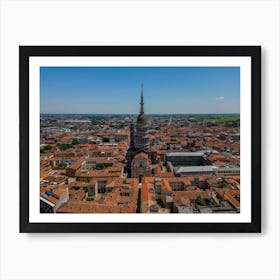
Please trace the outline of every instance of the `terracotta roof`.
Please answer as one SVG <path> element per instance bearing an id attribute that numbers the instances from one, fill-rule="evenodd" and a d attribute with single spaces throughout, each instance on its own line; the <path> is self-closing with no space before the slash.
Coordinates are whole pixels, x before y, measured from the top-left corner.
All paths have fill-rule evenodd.
<path id="1" fill-rule="evenodd" d="M 49 197 L 43 197 L 46 199 L 55 204 L 58 202 L 58 199 L 52 196 L 47 196 Z"/>
<path id="2" fill-rule="evenodd" d="M 148 154 L 144 152 L 140 152 L 136 154 L 134 158 L 144 158 L 148 159 Z"/>
<path id="3" fill-rule="evenodd" d="M 150 200 L 153 195 L 154 197 L 154 193 L 150 192 L 149 191 L 149 190 L 154 188 L 154 178 L 152 177 L 143 177 L 142 180 L 141 197 L 141 201 L 146 201 Z"/>

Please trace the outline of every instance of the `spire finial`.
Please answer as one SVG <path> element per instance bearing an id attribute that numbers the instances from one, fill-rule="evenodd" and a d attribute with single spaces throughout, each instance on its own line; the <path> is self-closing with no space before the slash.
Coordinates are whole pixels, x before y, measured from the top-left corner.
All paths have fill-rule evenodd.
<path id="1" fill-rule="evenodd" d="M 141 99 L 140 106 L 141 104 L 140 114 L 144 114 L 144 105 L 143 90 L 143 83 L 141 86 Z"/>

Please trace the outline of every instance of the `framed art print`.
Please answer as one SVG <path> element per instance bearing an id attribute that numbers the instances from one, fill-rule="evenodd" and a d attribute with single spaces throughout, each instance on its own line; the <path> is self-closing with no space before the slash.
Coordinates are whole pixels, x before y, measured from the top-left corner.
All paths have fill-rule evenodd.
<path id="1" fill-rule="evenodd" d="M 20 232 L 261 232 L 261 46 L 19 46 L 20 102 Z"/>

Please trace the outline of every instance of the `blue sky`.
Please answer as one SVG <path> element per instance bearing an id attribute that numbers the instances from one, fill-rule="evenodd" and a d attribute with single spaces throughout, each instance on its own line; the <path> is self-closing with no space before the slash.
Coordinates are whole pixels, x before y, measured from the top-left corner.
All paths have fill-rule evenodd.
<path id="1" fill-rule="evenodd" d="M 137 114 L 139 110 L 141 84 L 144 83 L 144 91 L 145 113 L 149 114 L 178 113 L 192 114 L 197 113 L 240 113 L 240 67 L 235 67 L 40 67 L 40 113 L 127 113 Z"/>

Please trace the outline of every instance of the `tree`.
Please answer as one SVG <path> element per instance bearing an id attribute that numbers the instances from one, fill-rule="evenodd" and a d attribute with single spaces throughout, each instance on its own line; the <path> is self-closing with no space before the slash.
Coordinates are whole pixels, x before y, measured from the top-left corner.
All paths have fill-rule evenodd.
<path id="1" fill-rule="evenodd" d="M 57 144 L 57 147 L 62 151 L 66 150 L 70 148 L 72 148 L 73 145 L 71 144 Z"/>
<path id="2" fill-rule="evenodd" d="M 77 140 L 73 140 L 72 143 L 72 145 L 78 145 L 79 143 L 79 141 Z"/>
<path id="3" fill-rule="evenodd" d="M 40 151 L 42 153 L 44 153 L 49 150 L 52 149 L 52 146 L 48 145 L 44 146 Z"/>
<path id="4" fill-rule="evenodd" d="M 167 173 L 168 172 L 172 172 L 171 168 L 170 167 L 168 163 L 166 166 Z"/>
<path id="5" fill-rule="evenodd" d="M 206 206 L 207 204 L 206 200 L 203 198 L 202 199 L 199 195 L 199 197 L 197 197 L 196 202 L 198 204 L 201 206 Z"/>

